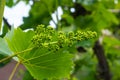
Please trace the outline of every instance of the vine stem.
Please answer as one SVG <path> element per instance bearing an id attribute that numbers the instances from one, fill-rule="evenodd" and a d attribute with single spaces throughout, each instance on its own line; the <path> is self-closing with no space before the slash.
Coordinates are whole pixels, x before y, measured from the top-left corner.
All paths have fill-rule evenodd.
<path id="1" fill-rule="evenodd" d="M 2 22 L 4 9 L 5 4 L 6 0 L 0 0 L 0 30 L 1 30 Z M 2 31 L 0 31 L 0 32 L 1 32 Z"/>
<path id="2" fill-rule="evenodd" d="M 13 80 L 11 79 L 13 78 L 16 71 L 21 62 L 18 62 L 14 68 L 9 78 L 9 80 Z"/>
<path id="3" fill-rule="evenodd" d="M 12 57 L 16 56 L 21 53 L 28 52 L 26 51 L 31 51 L 34 47 L 30 48 L 29 48 L 20 52 L 18 52 L 12 55 L 5 58 L 1 60 L 0 59 L 0 63 L 4 61 L 12 58 Z"/>
<path id="4" fill-rule="evenodd" d="M 20 52 L 16 52 L 16 53 L 12 55 L 2 59 L 1 61 L 0 59 L 0 63 L 6 60 L 10 59 L 15 56 L 17 56 L 17 55 L 25 52 L 30 51 L 36 47 L 31 47 L 33 48 L 29 48 Z M 58 42 L 56 42 L 50 42 L 49 44 L 54 44 Z M 43 43 L 43 45 L 45 44 L 47 43 Z M 48 43 L 46 44 L 48 45 Z"/>

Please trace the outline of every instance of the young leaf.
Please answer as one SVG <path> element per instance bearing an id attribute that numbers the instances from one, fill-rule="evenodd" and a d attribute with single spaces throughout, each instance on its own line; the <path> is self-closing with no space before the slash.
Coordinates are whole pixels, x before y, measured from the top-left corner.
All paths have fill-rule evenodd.
<path id="1" fill-rule="evenodd" d="M 69 77 L 70 72 L 72 69 L 73 64 L 72 61 L 72 55 L 68 53 L 62 52 L 65 50 L 61 50 L 54 52 L 52 52 L 45 50 L 45 48 L 41 49 L 35 49 L 30 52 L 31 55 L 27 55 L 25 56 L 29 59 L 25 59 L 25 61 L 23 61 L 23 63 L 30 72 L 33 77 L 34 75 L 34 78 L 38 80 L 42 80 L 48 78 L 46 79 L 58 78 L 56 79 L 60 78 Z"/>

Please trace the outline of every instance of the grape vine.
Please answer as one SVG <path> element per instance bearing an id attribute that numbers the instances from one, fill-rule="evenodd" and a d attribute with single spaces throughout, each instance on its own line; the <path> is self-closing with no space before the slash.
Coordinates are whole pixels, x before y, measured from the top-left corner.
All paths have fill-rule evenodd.
<path id="1" fill-rule="evenodd" d="M 20 29 L 21 28 L 11 30 L 3 39 L 7 44 L 9 49 L 14 53 L 9 55 L 9 56 L 1 60 L 0 59 L 0 63 L 6 60 L 11 58 L 16 57 L 18 58 L 18 62 L 19 64 L 21 63 L 23 64 L 35 79 L 41 80 L 47 78 L 55 78 L 68 77 L 72 69 L 71 67 L 73 66 L 73 60 L 72 62 L 73 55 L 71 54 L 69 54 L 69 50 L 66 50 L 66 47 L 69 48 L 75 44 L 75 43 L 86 40 L 94 38 L 98 35 L 97 34 L 96 32 L 88 31 L 84 32 L 78 31 L 75 33 L 72 31 L 66 33 L 62 31 L 58 31 L 58 32 L 53 28 L 50 26 L 45 27 L 44 25 L 38 25 L 35 31 L 31 31 L 25 32 Z M 17 67 L 16 67 L 15 68 L 11 76 L 10 75 L 10 80 L 12 80 L 12 78 L 14 74 Z M 36 70 L 38 70 L 41 72 L 36 73 Z M 18 66 L 18 64 L 17 64 L 16 66 Z M 49 74 L 47 73 L 50 72 Z"/>

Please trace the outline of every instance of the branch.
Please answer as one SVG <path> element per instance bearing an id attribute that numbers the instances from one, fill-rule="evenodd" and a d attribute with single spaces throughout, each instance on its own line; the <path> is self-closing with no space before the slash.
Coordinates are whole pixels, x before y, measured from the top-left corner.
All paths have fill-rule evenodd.
<path id="1" fill-rule="evenodd" d="M 13 80 L 11 79 L 13 78 L 16 71 L 20 63 L 19 61 L 14 68 L 9 78 L 9 80 Z"/>
<path id="2" fill-rule="evenodd" d="M 59 30 L 59 26 L 60 28 L 59 23 L 58 12 L 58 8 L 56 11 L 56 16 L 57 22 L 56 29 Z"/>
<path id="3" fill-rule="evenodd" d="M 107 10 L 113 13 L 120 13 L 120 9 L 109 9 Z"/>
<path id="4" fill-rule="evenodd" d="M 30 51 L 35 47 L 31 48 L 30 48 L 20 52 L 18 52 L 12 55 L 5 58 L 1 60 L 0 59 L 0 63 L 6 60 L 10 59 L 15 56 L 16 56 L 21 53 L 28 52 L 26 51 Z"/>
<path id="5" fill-rule="evenodd" d="M 94 46 L 93 51 L 94 49 L 94 54 L 95 54 L 98 60 L 98 64 L 99 62 L 98 67 L 98 74 L 99 72 L 98 78 L 101 80 L 101 79 L 104 80 L 111 80 L 111 77 L 109 67 L 107 60 L 105 56 L 105 53 L 103 48 L 102 45 L 101 46 L 99 41 L 97 41 Z"/>
<path id="6" fill-rule="evenodd" d="M 7 28 L 11 29 L 11 25 L 10 25 L 5 17 L 3 17 L 3 18 L 4 23 L 9 27 Z"/>

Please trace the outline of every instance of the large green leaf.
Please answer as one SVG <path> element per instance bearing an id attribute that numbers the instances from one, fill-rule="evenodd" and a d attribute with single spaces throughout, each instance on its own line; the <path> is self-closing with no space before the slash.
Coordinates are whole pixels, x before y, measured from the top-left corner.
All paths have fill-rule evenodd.
<path id="1" fill-rule="evenodd" d="M 62 52 L 65 50 L 61 50 L 56 52 L 51 52 L 44 49 L 37 49 L 33 50 L 30 54 L 31 54 L 33 55 L 29 55 L 29 59 L 27 54 L 27 56 L 28 60 L 27 58 L 25 62 L 24 60 L 24 63 L 26 67 L 30 72 L 37 80 L 41 80 L 47 78 L 51 78 L 49 79 L 54 78 L 69 77 L 70 71 L 72 70 L 72 66 L 73 64 L 71 59 L 72 57 L 72 55 L 68 53 Z"/>
<path id="2" fill-rule="evenodd" d="M 51 51 L 47 50 L 49 49 L 43 48 L 34 48 L 33 50 L 26 52 L 20 54 L 22 55 L 19 55 L 19 60 L 21 60 L 21 61 L 25 66 L 34 78 L 38 80 L 42 80 L 46 78 L 61 78 L 68 77 L 70 73 L 70 72 L 72 69 L 73 64 L 72 61 L 72 55 L 67 52 L 69 51 L 65 51 L 66 49 L 67 48 L 63 48 L 58 51 L 55 52 Z M 21 52 L 25 50 L 30 48 L 31 42 L 31 38 L 33 37 L 34 33 L 31 31 L 27 32 L 23 32 L 20 28 L 16 29 L 8 33 L 5 37 L 6 40 L 10 48 L 14 53 Z"/>

